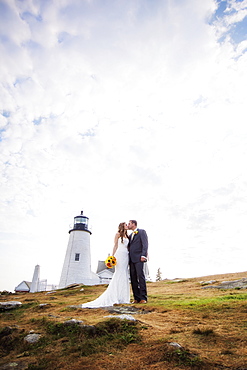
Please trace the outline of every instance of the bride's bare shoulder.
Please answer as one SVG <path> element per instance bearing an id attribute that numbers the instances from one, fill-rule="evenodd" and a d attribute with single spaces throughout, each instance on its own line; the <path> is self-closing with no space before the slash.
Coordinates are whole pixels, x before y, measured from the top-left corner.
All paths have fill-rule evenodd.
<path id="1" fill-rule="evenodd" d="M 120 237 L 120 233 L 118 231 L 115 236 L 115 239 L 118 239 Z"/>

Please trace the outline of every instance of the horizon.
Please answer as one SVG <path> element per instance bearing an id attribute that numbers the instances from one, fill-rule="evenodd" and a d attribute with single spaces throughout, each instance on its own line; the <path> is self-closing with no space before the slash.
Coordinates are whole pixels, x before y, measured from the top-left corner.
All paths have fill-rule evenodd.
<path id="1" fill-rule="evenodd" d="M 229 272 L 217 274 L 198 276 L 184 277 L 183 276 L 171 278 L 161 278 L 160 282 L 161 281 L 168 280 L 168 281 L 193 279 L 204 278 L 208 278 L 218 276 L 246 274 L 247 274 L 247 271 L 240 271 L 238 272 Z M 2 292 L 7 291 L 8 293 L 17 294 L 21 294 L 24 292 L 19 293 L 14 290 L 10 290 L 2 289 L 4 290 L 0 290 L 0 292 Z M 58 288 L 50 289 L 53 290 L 60 290 L 67 289 L 67 287 L 61 288 L 58 287 L 58 285 L 57 283 L 57 287 Z M 159 281 L 155 280 L 151 279 L 152 280 L 147 280 L 147 283 L 154 283 Z M 31 284 L 32 280 L 31 278 L 31 281 L 24 280 L 20 281 L 21 282 L 14 287 L 16 287 L 21 283 L 24 281 L 25 281 Z M 50 282 L 47 282 L 47 286 L 49 286 L 56 285 Z M 74 284 L 79 285 L 83 285 L 85 284 L 76 283 Z M 38 293 L 44 291 L 42 290 L 37 292 L 35 293 Z M 96 284 L 99 285 L 107 285 L 105 284 Z M 44 279 L 40 279 L 41 282 Z M 162 272 L 161 270 L 161 274 L 162 276 Z M 95 286 L 97 285 L 93 285 L 91 286 Z M 47 290 L 47 291 L 51 291 L 49 290 Z M 31 292 L 26 292 L 29 293 Z"/>

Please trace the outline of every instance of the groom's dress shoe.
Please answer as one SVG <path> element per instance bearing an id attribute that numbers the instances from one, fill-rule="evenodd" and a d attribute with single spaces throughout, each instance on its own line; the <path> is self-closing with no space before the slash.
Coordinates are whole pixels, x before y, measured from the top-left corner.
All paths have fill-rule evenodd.
<path id="1" fill-rule="evenodd" d="M 141 304 L 146 304 L 148 302 L 146 300 L 142 300 L 138 302 Z"/>
<path id="2" fill-rule="evenodd" d="M 135 300 L 130 303 L 135 304 L 139 303 L 139 301 Z"/>

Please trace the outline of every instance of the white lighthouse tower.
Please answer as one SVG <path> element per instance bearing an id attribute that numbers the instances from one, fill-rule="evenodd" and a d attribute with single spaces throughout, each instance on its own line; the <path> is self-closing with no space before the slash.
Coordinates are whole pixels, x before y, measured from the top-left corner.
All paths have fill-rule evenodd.
<path id="1" fill-rule="evenodd" d="M 30 293 L 38 292 L 39 291 L 40 275 L 40 266 L 38 265 L 36 265 L 35 268 L 32 280 L 30 289 Z"/>
<path id="2" fill-rule="evenodd" d="M 63 288 L 74 283 L 88 285 L 93 285 L 100 284 L 100 280 L 98 276 L 91 271 L 91 262 L 90 239 L 91 232 L 88 228 L 88 217 L 84 216 L 82 210 L 81 215 L 74 217 L 74 227 L 69 232 L 70 235 L 64 262 L 59 285 L 59 288 Z"/>

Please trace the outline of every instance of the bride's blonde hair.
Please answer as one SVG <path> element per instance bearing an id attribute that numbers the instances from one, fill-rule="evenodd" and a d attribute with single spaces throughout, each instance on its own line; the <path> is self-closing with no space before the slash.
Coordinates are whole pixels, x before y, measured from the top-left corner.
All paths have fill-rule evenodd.
<path id="1" fill-rule="evenodd" d="M 123 222 L 119 224 L 118 229 L 119 235 L 120 233 L 121 240 L 123 243 L 123 238 L 126 237 L 128 238 L 127 230 L 125 230 L 125 226 L 126 224 L 127 223 Z"/>

